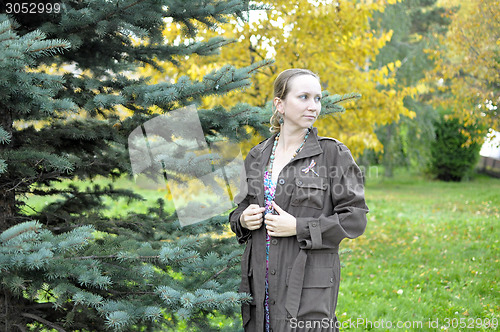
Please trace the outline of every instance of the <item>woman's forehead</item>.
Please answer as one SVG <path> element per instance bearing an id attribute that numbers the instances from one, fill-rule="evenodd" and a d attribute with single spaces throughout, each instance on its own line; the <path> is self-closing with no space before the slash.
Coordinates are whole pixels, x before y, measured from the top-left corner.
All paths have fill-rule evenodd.
<path id="1" fill-rule="evenodd" d="M 300 75 L 292 78 L 289 83 L 290 85 L 290 91 L 297 92 L 305 92 L 313 94 L 321 94 L 321 86 L 319 80 L 315 77 L 311 75 L 306 74 Z"/>

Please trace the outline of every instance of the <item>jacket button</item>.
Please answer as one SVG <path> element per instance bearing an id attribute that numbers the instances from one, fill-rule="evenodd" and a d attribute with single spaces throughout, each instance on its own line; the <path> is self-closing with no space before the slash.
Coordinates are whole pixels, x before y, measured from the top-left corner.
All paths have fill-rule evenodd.
<path id="1" fill-rule="evenodd" d="M 300 181 L 297 181 L 298 186 L 299 185 L 302 185 L 303 184 L 302 181 L 298 180 Z"/>
<path id="2" fill-rule="evenodd" d="M 334 282 L 334 278 L 331 278 L 330 281 L 332 284 Z"/>
<path id="3" fill-rule="evenodd" d="M 317 225 L 316 221 L 315 223 L 314 221 L 311 225 L 312 227 L 316 227 Z"/>
<path id="4" fill-rule="evenodd" d="M 273 305 L 277 302 L 275 300 L 271 300 L 271 304 Z"/>
<path id="5" fill-rule="evenodd" d="M 286 181 L 282 178 L 280 178 L 278 182 L 279 182 L 279 184 L 283 185 L 285 182 Z"/>
<path id="6" fill-rule="evenodd" d="M 276 270 L 272 269 L 274 270 L 271 270 L 271 274 L 274 275 L 276 274 Z"/>
<path id="7" fill-rule="evenodd" d="M 276 245 L 278 241 L 276 240 L 278 239 L 272 239 L 271 242 L 273 245 Z"/>

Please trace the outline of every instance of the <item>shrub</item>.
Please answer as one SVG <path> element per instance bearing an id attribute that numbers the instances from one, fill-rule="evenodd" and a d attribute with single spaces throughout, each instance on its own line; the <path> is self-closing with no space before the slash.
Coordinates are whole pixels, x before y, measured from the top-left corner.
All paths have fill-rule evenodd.
<path id="1" fill-rule="evenodd" d="M 480 147 L 478 133 L 479 131 L 473 126 L 466 126 L 458 119 L 446 116 L 444 113 L 435 123 L 435 139 L 431 144 L 431 173 L 435 175 L 438 179 L 446 181 L 461 181 L 464 177 L 468 177 L 471 173 L 478 160 Z M 469 134 L 472 143 L 468 143 Z"/>

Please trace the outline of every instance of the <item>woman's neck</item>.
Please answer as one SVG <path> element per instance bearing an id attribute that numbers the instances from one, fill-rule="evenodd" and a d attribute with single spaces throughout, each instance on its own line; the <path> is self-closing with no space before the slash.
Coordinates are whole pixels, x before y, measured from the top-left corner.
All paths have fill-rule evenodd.
<path id="1" fill-rule="evenodd" d="M 301 145 L 307 132 L 307 129 L 299 128 L 287 128 L 286 126 L 282 126 L 278 143 L 278 148 L 286 154 L 293 152 Z"/>

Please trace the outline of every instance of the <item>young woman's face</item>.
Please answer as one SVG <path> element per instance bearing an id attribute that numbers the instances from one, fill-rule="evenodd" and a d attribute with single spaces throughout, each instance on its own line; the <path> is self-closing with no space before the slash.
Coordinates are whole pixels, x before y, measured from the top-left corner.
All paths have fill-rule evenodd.
<path id="1" fill-rule="evenodd" d="M 321 110 L 321 86 L 317 78 L 311 75 L 304 74 L 293 78 L 288 82 L 289 86 L 289 91 L 284 100 L 277 100 L 276 108 L 283 114 L 284 112 L 284 126 L 291 126 L 305 129 L 311 127 L 319 115 Z"/>

